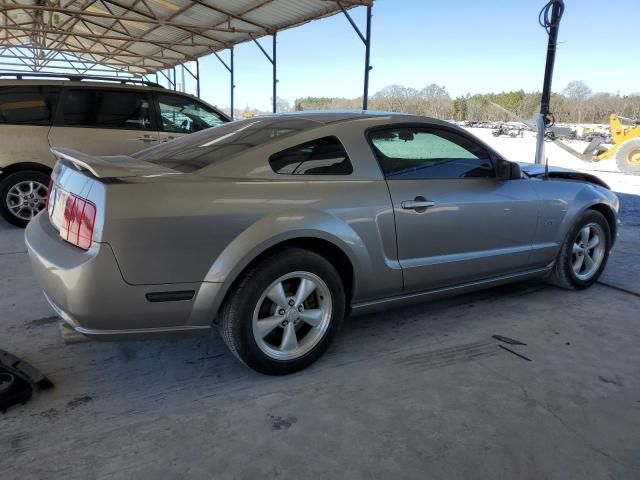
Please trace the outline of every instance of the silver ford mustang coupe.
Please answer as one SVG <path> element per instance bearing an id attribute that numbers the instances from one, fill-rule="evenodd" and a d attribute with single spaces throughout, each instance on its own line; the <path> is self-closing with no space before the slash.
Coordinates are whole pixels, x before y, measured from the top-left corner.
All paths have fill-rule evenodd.
<path id="1" fill-rule="evenodd" d="M 29 224 L 25 234 L 31 262 L 48 301 L 68 326 L 86 336 L 103 339 L 132 338 L 160 333 L 177 333 L 218 327 L 228 347 L 246 365 L 266 374 L 285 374 L 304 368 L 321 356 L 337 333 L 345 315 L 372 311 L 537 277 L 569 289 L 587 288 L 600 277 L 616 235 L 618 199 L 599 178 L 583 173 L 521 165 L 506 160 L 476 137 L 448 123 L 424 117 L 378 112 L 305 112 L 252 118 L 219 126 L 127 156 L 95 157 L 64 149 L 53 149 L 57 156 L 47 208 Z"/>

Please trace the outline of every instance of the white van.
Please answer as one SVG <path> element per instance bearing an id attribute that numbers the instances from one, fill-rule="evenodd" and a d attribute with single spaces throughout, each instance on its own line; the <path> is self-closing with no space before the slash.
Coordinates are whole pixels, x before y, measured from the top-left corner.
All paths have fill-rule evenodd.
<path id="1" fill-rule="evenodd" d="M 45 206 L 50 173 L 55 159 L 49 149 L 55 146 L 71 148 L 93 155 L 120 155 L 129 154 L 171 139 L 230 121 L 224 113 L 193 96 L 166 89 L 150 82 L 98 77 L 10 73 L 0 77 L 14 76 L 13 80 L 0 79 L 0 212 L 4 218 L 15 225 L 23 227 Z"/>

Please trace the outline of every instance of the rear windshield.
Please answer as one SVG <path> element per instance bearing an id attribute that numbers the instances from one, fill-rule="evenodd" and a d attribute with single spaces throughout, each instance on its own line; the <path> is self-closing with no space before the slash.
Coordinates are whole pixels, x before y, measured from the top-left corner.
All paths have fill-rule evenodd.
<path id="1" fill-rule="evenodd" d="M 193 172 L 213 164 L 218 161 L 237 155 L 247 150 L 264 144 L 272 140 L 305 130 L 318 125 L 315 121 L 302 119 L 254 118 L 228 123 L 199 132 L 182 137 L 171 142 L 146 149 L 131 156 L 135 158 L 185 173 Z"/>

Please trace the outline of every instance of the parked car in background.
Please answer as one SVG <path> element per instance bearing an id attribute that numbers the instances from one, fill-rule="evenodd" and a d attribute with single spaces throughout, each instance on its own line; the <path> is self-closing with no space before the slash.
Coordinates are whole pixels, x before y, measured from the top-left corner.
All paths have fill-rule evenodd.
<path id="1" fill-rule="evenodd" d="M 367 312 L 526 279 L 543 277 L 572 290 L 592 285 L 603 270 L 616 235 L 618 199 L 602 181 L 589 174 L 551 168 L 546 179 L 543 166 L 511 163 L 467 131 L 449 123 L 417 116 L 367 112 L 304 112 L 241 120 L 201 132 L 125 157 L 98 157 L 59 148 L 48 207 L 28 225 L 25 238 L 35 273 L 52 307 L 73 331 L 99 339 L 113 339 L 202 330 L 217 325 L 228 347 L 241 361 L 264 374 L 285 374 L 304 368 L 324 353 L 348 312 Z"/>
<path id="2" fill-rule="evenodd" d="M 187 134 L 224 123 L 230 120 L 224 113 L 193 96 L 168 90 L 152 83 L 129 80 L 106 80 L 99 77 L 71 77 L 67 80 L 56 79 L 46 75 L 33 79 L 34 74 L 24 74 L 23 78 L 0 79 L 0 212 L 5 219 L 14 224 L 23 227 L 44 207 L 50 175 L 55 159 L 50 150 L 51 146 L 67 147 L 95 155 L 127 155 L 148 147 Z M 0 77 L 13 76 L 17 74 L 0 74 Z"/>

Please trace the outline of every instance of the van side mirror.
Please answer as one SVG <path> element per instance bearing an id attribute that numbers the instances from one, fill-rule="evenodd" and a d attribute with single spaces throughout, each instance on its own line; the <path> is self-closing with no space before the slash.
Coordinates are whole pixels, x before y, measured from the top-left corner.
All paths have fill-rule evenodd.
<path id="1" fill-rule="evenodd" d="M 517 163 L 511 162 L 501 158 L 499 158 L 496 163 L 496 175 L 497 179 L 502 180 L 518 179 L 522 178 L 521 169 Z"/>

